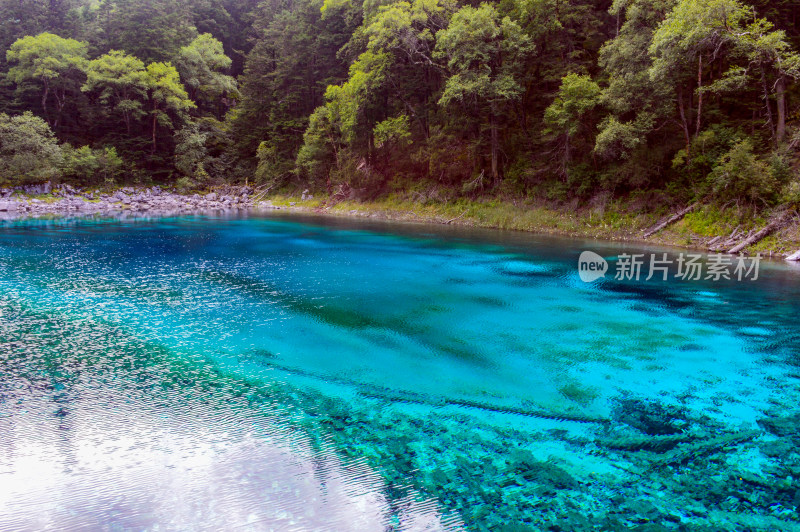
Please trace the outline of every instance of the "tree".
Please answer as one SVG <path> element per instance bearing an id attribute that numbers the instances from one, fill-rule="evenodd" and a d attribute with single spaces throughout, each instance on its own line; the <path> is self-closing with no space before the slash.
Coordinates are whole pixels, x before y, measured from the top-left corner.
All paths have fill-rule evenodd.
<path id="1" fill-rule="evenodd" d="M 670 79 L 677 79 L 677 94 L 678 106 L 688 155 L 692 136 L 696 139 L 701 130 L 703 113 L 704 73 L 714 61 L 718 61 L 730 45 L 730 35 L 728 28 L 739 25 L 746 14 L 736 0 L 708 0 L 694 1 L 680 0 L 667 15 L 654 34 L 649 49 L 653 62 L 650 71 L 651 80 L 658 81 Z M 687 82 L 695 84 L 697 99 L 694 128 L 690 123 L 690 118 L 685 109 L 684 98 L 685 88 Z"/>
<path id="2" fill-rule="evenodd" d="M 41 101 L 42 111 L 49 125 L 55 129 L 59 126 L 62 111 L 67 101 L 68 93 L 78 87 L 78 81 L 86 64 L 87 56 L 87 44 L 71 39 L 66 39 L 47 32 L 34 36 L 23 37 L 14 42 L 6 53 L 7 62 L 16 64 L 8 72 L 8 78 L 18 85 L 28 80 L 38 81 L 42 85 Z M 48 102 L 51 95 L 56 101 L 56 116 L 51 119 Z"/>
<path id="3" fill-rule="evenodd" d="M 319 106 L 310 117 L 308 127 L 303 136 L 303 143 L 298 152 L 296 163 L 298 170 L 303 171 L 312 183 L 326 182 L 330 168 L 339 165 L 339 153 L 341 149 L 341 141 L 338 129 L 331 119 L 331 110 L 326 106 Z M 270 177 L 269 168 L 274 162 L 274 147 L 262 142 L 257 151 L 259 163 L 256 174 L 264 180 Z"/>
<path id="4" fill-rule="evenodd" d="M 322 146 L 327 146 L 335 156 L 336 169 L 341 171 L 345 168 L 344 163 L 352 163 L 341 154 L 345 148 L 352 148 L 354 153 L 348 155 L 365 154 L 367 158 L 350 166 L 358 166 L 368 171 L 369 158 L 374 150 L 374 128 L 385 111 L 381 109 L 381 90 L 386 78 L 386 70 L 391 60 L 389 54 L 381 52 L 375 53 L 368 51 L 361 54 L 356 62 L 351 66 L 348 80 L 342 84 L 328 86 L 325 95 L 326 102 L 324 108 L 319 108 L 312 114 L 309 126 L 304 136 L 304 145 L 298 156 L 304 166 L 308 166 L 309 155 L 327 152 Z M 314 144 L 306 149 L 308 142 Z M 356 176 L 350 175 L 345 177 L 352 178 Z"/>
<path id="5" fill-rule="evenodd" d="M 752 68 L 757 69 L 763 94 L 765 115 L 772 135 L 780 144 L 785 136 L 785 81 L 787 76 L 800 77 L 800 58 L 791 50 L 783 31 L 773 31 L 773 26 L 768 20 L 755 18 L 752 10 L 737 0 L 680 0 L 668 15 L 653 36 L 650 52 L 654 58 L 651 74 L 653 79 L 677 76 L 686 78 L 687 64 L 696 64 L 697 107 L 694 133 L 695 139 L 701 131 L 704 97 L 705 92 L 724 90 L 743 86 Z M 730 66 L 724 77 L 713 80 L 709 77 L 715 73 L 711 63 L 724 61 Z M 779 123 L 776 127 L 771 108 L 771 97 L 777 95 Z M 769 88 L 768 80 L 770 76 L 775 78 L 773 90 Z M 688 137 L 688 126 L 684 117 L 684 130 Z"/>
<path id="6" fill-rule="evenodd" d="M 590 76 L 574 74 L 569 74 L 563 78 L 561 87 L 555 101 L 546 109 L 544 118 L 545 124 L 555 131 L 562 132 L 564 143 L 564 172 L 570 160 L 570 141 L 579 131 L 582 125 L 586 123 L 584 119 L 586 114 L 597 106 L 600 102 L 601 90 L 598 84 L 591 80 Z"/>
<path id="7" fill-rule="evenodd" d="M 261 0 L 192 0 L 190 6 L 193 23 L 199 33 L 209 33 L 222 42 L 226 55 L 232 59 L 230 74 L 236 78 L 242 75 L 244 60 L 254 44 L 255 36 L 253 29 L 254 13 Z"/>
<path id="8" fill-rule="evenodd" d="M 190 3 L 186 0 L 105 0 L 99 4 L 98 17 L 104 50 L 122 50 L 135 56 L 146 62 L 160 62 L 174 59 L 181 47 L 187 44 L 198 34 L 193 24 Z"/>
<path id="9" fill-rule="evenodd" d="M 490 129 L 491 175 L 495 180 L 500 176 L 498 163 L 500 146 L 498 121 L 502 106 L 520 96 L 522 88 L 518 80 L 518 68 L 521 57 L 530 51 L 529 39 L 522 32 L 520 27 L 508 17 L 501 18 L 496 9 L 491 4 L 483 3 L 477 8 L 464 6 L 452 16 L 449 27 L 436 33 L 436 56 L 445 60 L 450 74 L 439 102 L 443 106 L 459 103 L 464 105 L 485 106 L 488 110 Z"/>
<path id="10" fill-rule="evenodd" d="M 392 59 L 387 65 L 385 80 L 386 109 L 385 116 L 375 117 L 379 120 L 394 121 L 385 123 L 383 128 L 390 123 L 397 125 L 404 122 L 409 130 L 412 120 L 418 131 L 417 137 L 421 137 L 427 142 L 430 136 L 431 100 L 441 89 L 443 70 L 434 58 L 435 34 L 446 27 L 453 12 L 452 4 L 435 0 L 415 0 L 411 2 L 398 1 L 386 6 L 381 6 L 365 25 L 365 34 L 368 38 L 367 51 L 376 54 L 388 54 Z M 395 115 L 392 119 L 385 117 Z"/>
<path id="11" fill-rule="evenodd" d="M 15 185 L 48 180 L 59 175 L 59 169 L 62 159 L 62 152 L 52 131 L 45 121 L 30 112 L 26 112 L 15 117 L 0 112 L 0 185 Z"/>
<path id="12" fill-rule="evenodd" d="M 753 203 L 760 202 L 771 202 L 776 198 L 784 184 L 779 178 L 781 172 L 775 172 L 771 166 L 753 153 L 754 146 L 750 139 L 743 139 L 734 145 L 729 152 L 723 155 L 709 176 L 709 180 L 716 197 L 722 200 L 745 200 Z"/>
<path id="13" fill-rule="evenodd" d="M 347 77 L 348 65 L 337 53 L 347 42 L 361 21 L 359 8 L 351 6 L 329 11 L 323 16 L 318 3 L 302 1 L 276 8 L 265 2 L 260 6 L 254 24 L 255 44 L 247 57 L 245 71 L 240 80 L 242 100 L 232 111 L 231 130 L 238 159 L 250 168 L 257 153 L 270 153 L 270 176 L 290 179 L 295 166 L 295 161 L 311 116 L 316 108 L 325 103 L 326 86 L 339 84 Z M 264 157 L 256 157 L 259 163 Z"/>
<path id="14" fill-rule="evenodd" d="M 86 92 L 97 92 L 100 103 L 111 106 L 113 110 L 121 115 L 126 127 L 127 135 L 131 134 L 132 122 L 147 115 L 143 108 L 143 101 L 147 95 L 148 85 L 148 78 L 144 63 L 137 58 L 124 52 L 113 50 L 108 53 L 89 62 L 86 70 L 87 78 L 81 89 Z"/>
<path id="15" fill-rule="evenodd" d="M 774 25 L 765 19 L 756 19 L 745 27 L 731 29 L 737 53 L 743 57 L 746 66 L 733 66 L 718 85 L 723 90 L 729 86 L 744 82 L 753 68 L 760 70 L 760 80 L 767 117 L 767 122 L 770 126 L 778 146 L 782 145 L 786 135 L 787 105 L 786 101 L 787 79 L 800 79 L 800 55 L 791 48 L 784 31 L 773 31 Z M 773 125 L 770 101 L 773 93 L 776 101 L 777 122 Z M 711 92 L 718 87 L 709 87 Z M 767 81 L 768 77 L 772 81 L 770 85 Z"/>
<path id="16" fill-rule="evenodd" d="M 79 148 L 73 148 L 67 143 L 63 148 L 64 159 L 62 165 L 64 177 L 95 184 L 114 184 L 117 177 L 122 174 L 124 163 L 113 146 L 94 150 L 87 146 L 83 146 Z"/>
<path id="17" fill-rule="evenodd" d="M 198 36 L 188 45 L 181 48 L 176 61 L 176 66 L 182 78 L 192 100 L 220 106 L 217 110 L 217 116 L 222 116 L 229 105 L 226 101 L 221 101 L 226 95 L 234 96 L 237 88 L 236 80 L 226 73 L 231 67 L 232 60 L 224 54 L 222 43 L 206 32 Z"/>
<path id="18" fill-rule="evenodd" d="M 677 109 L 673 97 L 675 90 L 669 79 L 652 80 L 650 72 L 653 60 L 649 50 L 653 35 L 661 22 L 674 5 L 675 0 L 629 0 L 614 2 L 610 12 L 623 24 L 618 25 L 615 37 L 607 41 L 600 50 L 598 63 L 607 79 L 601 98 L 603 106 L 610 110 L 613 120 L 603 122 L 616 128 L 618 124 L 632 125 L 637 116 L 644 114 L 663 122 L 671 121 Z M 683 105 L 683 100 L 679 98 L 679 103 Z"/>
<path id="19" fill-rule="evenodd" d="M 173 118 L 170 114 L 182 117 L 184 112 L 195 107 L 181 83 L 179 73 L 171 63 L 156 62 L 147 65 L 145 79 L 149 101 L 151 120 L 151 135 L 152 143 L 151 154 L 155 154 L 157 146 L 157 131 L 159 124 L 172 130 L 174 129 Z"/>
<path id="20" fill-rule="evenodd" d="M 91 32 L 92 26 L 90 17 L 86 17 L 89 0 L 55 0 L 46 2 L 39 0 L 0 0 L 0 49 L 7 50 L 14 41 L 25 36 L 38 34 L 46 31 L 60 35 L 77 39 L 85 39 L 87 34 Z"/>

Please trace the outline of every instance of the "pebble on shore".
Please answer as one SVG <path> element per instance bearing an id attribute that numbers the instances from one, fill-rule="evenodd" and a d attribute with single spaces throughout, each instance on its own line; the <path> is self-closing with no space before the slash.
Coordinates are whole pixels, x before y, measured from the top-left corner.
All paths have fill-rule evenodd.
<path id="1" fill-rule="evenodd" d="M 136 188 L 126 187 L 110 193 L 78 189 L 65 184 L 51 187 L 49 183 L 12 189 L 0 189 L 0 219 L 15 219 L 51 215 L 101 215 L 114 216 L 126 214 L 143 214 L 163 216 L 200 213 L 244 211 L 253 208 L 255 204 L 252 197 L 253 189 L 249 187 L 228 187 L 224 193 L 214 192 L 204 195 L 197 194 L 185 195 L 163 189 L 157 186 L 146 188 Z M 46 200 L 27 195 L 50 194 Z"/>

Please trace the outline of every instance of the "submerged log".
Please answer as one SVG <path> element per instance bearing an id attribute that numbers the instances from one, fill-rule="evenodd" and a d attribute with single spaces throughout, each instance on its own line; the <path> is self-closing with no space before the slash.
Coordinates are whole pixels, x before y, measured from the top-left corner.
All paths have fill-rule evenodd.
<path id="1" fill-rule="evenodd" d="M 735 446 L 753 439 L 762 434 L 759 430 L 745 430 L 735 433 L 727 434 L 706 440 L 699 440 L 694 443 L 681 445 L 677 448 L 663 455 L 658 459 L 652 462 L 652 468 L 674 465 L 680 465 L 704 456 L 724 451 L 731 446 Z"/>
<path id="2" fill-rule="evenodd" d="M 730 249 L 727 253 L 735 254 L 752 245 L 758 242 L 785 224 L 786 220 L 788 219 L 788 215 L 783 215 L 769 223 L 766 227 L 746 238 L 741 242 Z"/>
<path id="3" fill-rule="evenodd" d="M 355 388 L 357 393 L 361 396 L 393 403 L 404 403 L 417 404 L 435 408 L 450 406 L 482 410 L 500 413 L 553 420 L 583 423 L 606 424 L 611 421 L 606 418 L 582 414 L 577 412 L 565 412 L 540 408 L 531 408 L 497 404 L 487 402 L 453 398 L 438 395 L 391 388 L 364 383 L 348 378 L 334 376 L 315 372 L 282 364 L 273 360 L 274 354 L 255 352 L 243 354 L 244 358 L 255 363 L 289 373 L 317 380 L 330 382 Z"/>
<path id="4" fill-rule="evenodd" d="M 659 453 L 663 453 L 674 448 L 680 444 L 686 443 L 692 441 L 692 437 L 686 434 L 679 434 L 675 435 L 634 436 L 595 440 L 598 445 L 612 449 L 627 451 L 639 451 L 644 450 Z"/>
<path id="5" fill-rule="evenodd" d="M 666 220 L 658 224 L 649 230 L 644 233 L 643 237 L 647 238 L 660 231 L 670 225 L 680 220 L 687 214 L 697 207 L 698 203 L 694 203 L 670 217 Z"/>

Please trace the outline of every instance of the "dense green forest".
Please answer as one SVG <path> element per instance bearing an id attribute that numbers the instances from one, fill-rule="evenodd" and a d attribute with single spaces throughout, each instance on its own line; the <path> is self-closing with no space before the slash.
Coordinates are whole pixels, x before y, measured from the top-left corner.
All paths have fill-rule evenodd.
<path id="1" fill-rule="evenodd" d="M 0 0 L 0 93 L 0 186 L 59 179 L 92 186 L 128 183 L 176 183 L 185 189 L 229 182 L 255 182 L 274 189 L 299 188 L 366 198 L 397 191 L 416 195 L 537 197 L 557 201 L 638 194 L 645 202 L 682 202 L 697 198 L 762 205 L 800 202 L 798 151 L 800 139 L 800 3 L 792 0 L 505 0 L 493 2 L 429 0 Z"/>

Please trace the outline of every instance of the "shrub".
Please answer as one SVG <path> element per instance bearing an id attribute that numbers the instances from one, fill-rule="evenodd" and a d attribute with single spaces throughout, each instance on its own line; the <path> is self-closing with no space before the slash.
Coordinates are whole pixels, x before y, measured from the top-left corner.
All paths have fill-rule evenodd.
<path id="1" fill-rule="evenodd" d="M 753 153 L 753 142 L 749 139 L 745 139 L 738 142 L 725 154 L 721 157 L 709 176 L 709 182 L 715 196 L 722 201 L 742 200 L 754 203 L 772 203 L 776 201 L 788 174 L 781 166 L 780 162 L 774 159 L 771 164 L 763 160 Z"/>
<path id="2" fill-rule="evenodd" d="M 192 190 L 196 187 L 196 183 L 190 178 L 185 176 L 183 176 L 176 179 L 175 186 L 178 192 L 184 194 Z"/>
<path id="3" fill-rule="evenodd" d="M 62 151 L 57 142 L 53 133 L 45 121 L 29 112 L 14 117 L 0 112 L 0 185 L 6 186 L 40 182 L 56 178 L 60 175 L 60 167 L 63 157 Z"/>
<path id="4" fill-rule="evenodd" d="M 93 149 L 88 146 L 83 146 L 79 148 L 73 148 L 66 143 L 63 148 L 62 172 L 65 177 L 74 179 L 82 182 L 95 184 L 99 183 L 112 184 L 122 175 L 124 163 L 114 147 L 108 147 Z"/>

